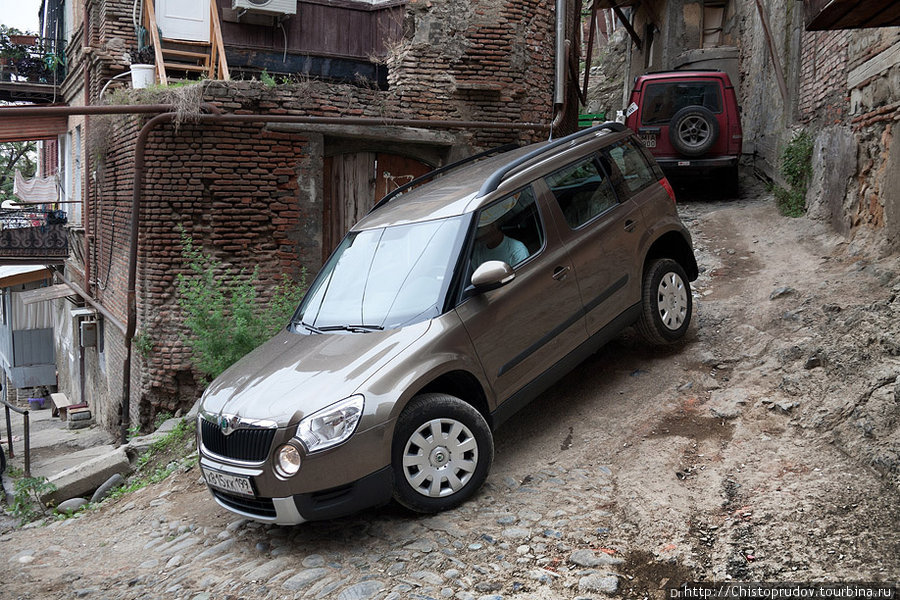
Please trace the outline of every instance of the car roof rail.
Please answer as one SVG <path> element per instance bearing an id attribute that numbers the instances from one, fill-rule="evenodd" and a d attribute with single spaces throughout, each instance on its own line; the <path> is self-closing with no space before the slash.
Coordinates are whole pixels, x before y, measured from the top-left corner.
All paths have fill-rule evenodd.
<path id="1" fill-rule="evenodd" d="M 624 124 L 614 121 L 608 121 L 590 128 L 578 131 L 567 136 L 554 140 L 539 148 L 518 158 L 494 172 L 484 183 L 480 189 L 477 197 L 482 197 L 496 190 L 502 182 L 513 170 L 553 149 L 589 135 L 605 130 L 612 132 L 623 132 L 626 128 Z"/>
<path id="2" fill-rule="evenodd" d="M 519 145 L 515 143 L 510 143 L 481 152 L 464 158 L 442 167 L 437 168 L 406 183 L 393 190 L 376 203 L 369 212 L 372 212 L 386 204 L 391 200 L 411 188 L 427 181 L 437 176 L 469 163 L 488 156 L 513 150 L 519 148 Z"/>

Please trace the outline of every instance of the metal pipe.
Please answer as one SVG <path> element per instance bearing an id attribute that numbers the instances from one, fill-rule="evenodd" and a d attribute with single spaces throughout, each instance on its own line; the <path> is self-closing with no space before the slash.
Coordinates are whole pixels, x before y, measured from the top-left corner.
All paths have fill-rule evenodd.
<path id="1" fill-rule="evenodd" d="M 7 118 L 45 116 L 107 115 L 118 114 L 151 114 L 175 111 L 175 106 L 171 104 L 144 104 L 142 105 L 102 105 L 80 106 L 17 106 L 0 108 L 0 117 Z"/>
<path id="2" fill-rule="evenodd" d="M 554 105 L 559 105 L 564 103 L 566 95 L 565 92 L 565 38 L 566 0 L 556 0 L 556 29 L 555 52 L 555 80 Z"/>
<path id="3" fill-rule="evenodd" d="M 136 143 L 135 154 L 126 299 L 127 307 L 127 316 L 124 328 L 126 354 L 123 369 L 121 428 L 122 442 L 126 442 L 130 416 L 130 383 L 133 339 L 136 328 L 136 283 L 138 240 L 140 216 L 141 187 L 144 171 L 146 144 L 152 130 L 160 124 L 176 119 L 175 107 L 170 104 L 146 105 L 19 107 L 0 108 L 0 118 L 11 117 L 129 114 L 156 114 L 140 130 Z M 448 129 L 485 129 L 539 131 L 549 130 L 553 127 L 549 124 L 502 122 L 447 120 L 391 119 L 359 117 L 320 117 L 297 115 L 264 115 L 223 113 L 216 105 L 205 103 L 200 106 L 210 112 L 191 117 L 200 122 L 271 123 L 294 123 L 328 125 L 388 126 Z M 76 285 L 61 276 L 64 281 L 122 330 L 120 322 Z M 564 51 L 560 56 L 564 59 Z"/>
<path id="4" fill-rule="evenodd" d="M 83 193 L 82 197 L 83 203 L 82 219 L 85 232 L 83 249 L 85 272 L 85 286 L 90 290 L 92 258 L 91 251 L 91 242 L 93 230 L 91 226 L 90 193 L 91 153 L 79 150 L 82 154 L 85 167 L 82 174 Z M 90 75 L 87 56 L 84 51 L 89 47 L 90 39 L 89 4 L 91 0 L 86 0 L 83 4 L 82 26 L 83 80 L 84 106 L 91 105 L 90 90 Z M 80 140 L 84 148 L 88 148 L 90 115 L 84 115 L 83 135 Z"/>
<path id="5" fill-rule="evenodd" d="M 29 411 L 25 410 L 23 414 L 24 420 L 25 467 L 24 469 L 26 477 L 31 477 L 30 466 L 30 424 Z"/>
<path id="6" fill-rule="evenodd" d="M 62 273 L 55 271 L 55 275 L 59 278 L 90 305 L 103 315 L 103 317 L 123 333 L 126 333 L 126 326 L 114 315 L 99 302 L 94 299 L 83 289 L 78 285 L 66 278 Z"/>

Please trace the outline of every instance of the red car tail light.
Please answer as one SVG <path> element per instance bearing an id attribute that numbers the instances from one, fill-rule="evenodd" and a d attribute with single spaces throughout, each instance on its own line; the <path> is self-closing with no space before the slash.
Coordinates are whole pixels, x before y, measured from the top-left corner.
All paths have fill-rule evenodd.
<path id="1" fill-rule="evenodd" d="M 674 203 L 677 201 L 675 195 L 674 190 L 667 178 L 663 177 L 660 181 L 661 186 L 665 189 Z"/>

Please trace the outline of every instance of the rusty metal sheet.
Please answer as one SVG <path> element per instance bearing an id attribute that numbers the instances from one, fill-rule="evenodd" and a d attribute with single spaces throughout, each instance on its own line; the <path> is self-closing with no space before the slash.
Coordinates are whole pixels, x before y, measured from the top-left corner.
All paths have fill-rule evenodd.
<path id="1" fill-rule="evenodd" d="M 57 135 L 66 133 L 68 117 L 64 116 L 38 116 L 11 118 L 4 118 L 0 115 L 0 142 L 8 142 L 29 141 L 47 139 L 56 139 Z"/>

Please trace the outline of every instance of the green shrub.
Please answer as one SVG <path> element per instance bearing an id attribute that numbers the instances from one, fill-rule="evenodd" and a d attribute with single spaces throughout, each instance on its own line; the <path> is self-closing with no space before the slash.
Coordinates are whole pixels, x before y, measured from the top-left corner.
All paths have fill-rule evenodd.
<path id="1" fill-rule="evenodd" d="M 21 524 L 25 524 L 47 514 L 47 508 L 40 499 L 44 495 L 56 491 L 57 487 L 44 477 L 24 477 L 15 481 L 13 500 L 10 509 L 11 514 L 19 519 Z"/>
<path id="2" fill-rule="evenodd" d="M 190 273 L 177 275 L 176 282 L 179 304 L 185 316 L 184 324 L 191 334 L 188 339 L 198 370 L 210 379 L 215 378 L 233 363 L 268 339 L 287 323 L 303 295 L 306 285 L 305 271 L 301 273 L 300 283 L 295 283 L 286 274 L 275 288 L 271 300 L 266 304 L 260 302 L 254 282 L 258 279 L 258 266 L 248 275 L 243 269 L 238 272 L 223 267 L 219 261 L 195 247 L 192 238 L 182 231 L 182 256 Z"/>
<path id="3" fill-rule="evenodd" d="M 798 217 L 805 214 L 805 200 L 812 171 L 812 156 L 814 141 L 811 135 L 805 131 L 801 131 L 793 136 L 790 142 L 786 145 L 781 154 L 780 172 L 789 186 L 787 189 L 777 185 L 773 187 L 777 206 L 782 214 L 792 217 Z"/>

